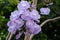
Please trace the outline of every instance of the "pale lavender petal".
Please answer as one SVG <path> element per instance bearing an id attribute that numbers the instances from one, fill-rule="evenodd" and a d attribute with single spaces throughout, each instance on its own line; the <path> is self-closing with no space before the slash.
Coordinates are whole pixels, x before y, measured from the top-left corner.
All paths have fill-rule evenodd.
<path id="1" fill-rule="evenodd" d="M 19 22 L 21 22 L 20 25 L 18 21 L 20 20 L 16 20 L 16 22 L 14 21 L 9 21 L 7 24 L 9 28 L 8 29 L 9 32 L 13 33 L 14 31 L 14 34 L 16 30 L 21 30 L 20 26 L 21 27 L 22 27 L 24 23 L 21 21 Z"/>
<path id="2" fill-rule="evenodd" d="M 8 21 L 7 26 L 9 27 L 15 25 L 16 25 L 14 21 Z"/>
<path id="3" fill-rule="evenodd" d="M 18 11 L 17 10 L 13 12 L 11 12 L 10 19 L 10 20 L 14 20 L 18 19 L 20 15 Z"/>
<path id="4" fill-rule="evenodd" d="M 37 10 L 33 10 L 31 11 L 29 16 L 34 20 L 36 20 L 40 19 L 40 15 Z"/>
<path id="5" fill-rule="evenodd" d="M 24 20 L 30 20 L 32 18 L 29 17 L 30 13 L 29 15 L 30 12 L 29 11 L 25 11 L 24 14 L 21 15 L 21 18 Z"/>
<path id="6" fill-rule="evenodd" d="M 19 11 L 20 10 L 25 10 L 29 8 L 30 8 L 30 3 L 26 1 L 21 1 L 17 6 Z"/>
<path id="7" fill-rule="evenodd" d="M 16 33 L 16 28 L 14 27 L 10 27 L 9 26 L 8 31 L 14 34 Z"/>
<path id="8" fill-rule="evenodd" d="M 20 19 L 15 20 L 15 21 L 18 25 L 23 26 L 24 25 L 24 21 L 23 20 L 19 18 Z"/>
<path id="9" fill-rule="evenodd" d="M 40 26 L 36 24 L 35 26 L 34 24 L 34 28 L 30 29 L 31 33 L 33 34 L 37 34 L 41 31 L 41 27 Z"/>
<path id="10" fill-rule="evenodd" d="M 50 9 L 48 8 L 41 8 L 40 11 L 41 13 L 39 14 L 45 15 L 49 15 L 50 11 Z"/>
<path id="11" fill-rule="evenodd" d="M 41 27 L 35 23 L 36 22 L 29 20 L 31 21 L 27 21 L 26 24 L 26 30 L 27 30 L 32 34 L 37 34 L 41 31 Z"/>

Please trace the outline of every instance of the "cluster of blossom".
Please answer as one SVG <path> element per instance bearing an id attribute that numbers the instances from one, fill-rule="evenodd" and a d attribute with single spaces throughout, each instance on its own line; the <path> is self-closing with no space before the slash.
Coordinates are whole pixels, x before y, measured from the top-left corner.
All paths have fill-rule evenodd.
<path id="1" fill-rule="evenodd" d="M 49 15 L 50 11 L 51 10 L 47 7 L 48 8 L 40 8 L 40 12 L 42 13 L 39 14 L 45 15 Z"/>
<path id="2" fill-rule="evenodd" d="M 11 20 L 7 23 L 8 27 L 8 31 L 14 34 L 15 34 L 17 30 L 20 31 L 16 36 L 16 40 L 17 39 L 22 35 L 21 29 L 22 30 L 23 25 L 25 25 L 25 29 L 29 31 L 24 32 L 26 35 L 26 33 L 31 34 L 38 34 L 41 30 L 41 28 L 36 22 L 40 23 L 39 22 L 40 16 L 37 10 L 33 9 L 30 10 L 31 6 L 31 4 L 29 2 L 25 1 L 21 1 L 17 6 L 18 10 L 16 10 L 13 12 L 11 12 L 10 19 Z"/>

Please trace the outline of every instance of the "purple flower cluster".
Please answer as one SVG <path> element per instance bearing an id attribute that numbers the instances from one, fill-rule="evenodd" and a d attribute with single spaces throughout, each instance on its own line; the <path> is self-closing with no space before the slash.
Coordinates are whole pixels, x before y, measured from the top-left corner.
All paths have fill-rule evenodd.
<path id="1" fill-rule="evenodd" d="M 26 1 L 22 1 L 18 4 L 17 8 L 18 6 L 18 10 L 28 10 L 26 9 L 30 8 L 30 3 Z"/>
<path id="2" fill-rule="evenodd" d="M 15 34 L 16 30 L 22 30 L 20 28 L 24 25 L 24 21 L 21 19 L 17 19 L 13 21 L 11 19 L 7 24 L 9 28 L 8 27 L 8 31 L 14 34 Z"/>
<path id="3" fill-rule="evenodd" d="M 26 23 L 26 29 L 28 29 L 30 33 L 34 34 L 38 34 L 41 30 L 41 27 L 32 20 L 28 20 Z"/>
<path id="4" fill-rule="evenodd" d="M 27 31 L 23 32 L 26 34 L 26 33 L 33 34 L 37 34 L 41 31 L 41 27 L 35 22 L 39 22 L 40 16 L 37 10 L 33 9 L 30 11 L 29 9 L 31 5 L 29 2 L 25 1 L 21 1 L 17 6 L 18 10 L 16 10 L 13 12 L 11 12 L 10 19 L 11 20 L 7 23 L 8 29 L 8 31 L 14 34 L 15 34 L 18 29 L 18 31 L 22 30 L 23 25 L 25 25 L 25 29 L 29 31 Z M 16 35 L 16 39 L 18 39 L 22 34 L 22 32 L 20 32 Z"/>
<path id="5" fill-rule="evenodd" d="M 45 15 L 49 15 L 50 11 L 50 9 L 48 8 L 41 8 L 40 11 L 41 13 L 39 14 Z"/>

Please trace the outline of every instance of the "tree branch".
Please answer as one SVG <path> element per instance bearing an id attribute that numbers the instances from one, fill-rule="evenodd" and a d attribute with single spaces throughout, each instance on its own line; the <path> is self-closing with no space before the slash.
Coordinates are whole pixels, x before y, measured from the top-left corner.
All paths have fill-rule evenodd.
<path id="1" fill-rule="evenodd" d="M 11 39 L 13 35 L 12 33 L 8 33 L 8 37 L 7 35 L 6 40 L 11 40 Z"/>
<path id="2" fill-rule="evenodd" d="M 8 39 L 8 40 L 12 40 L 11 39 L 13 35 L 12 33 L 11 33 Z"/>
<path id="3" fill-rule="evenodd" d="M 32 0 L 32 6 L 35 10 L 37 5 L 37 0 Z"/>
<path id="4" fill-rule="evenodd" d="M 6 40 L 8 40 L 8 39 L 10 35 L 10 34 L 9 32 L 6 38 Z"/>
<path id="5" fill-rule="evenodd" d="M 59 19 L 60 19 L 60 16 L 52 19 L 48 19 L 41 23 L 40 25 L 41 27 L 47 23 L 47 22 L 52 21 Z"/>
<path id="6" fill-rule="evenodd" d="M 25 35 L 25 36 L 24 40 L 31 40 L 30 37 L 30 35 Z"/>

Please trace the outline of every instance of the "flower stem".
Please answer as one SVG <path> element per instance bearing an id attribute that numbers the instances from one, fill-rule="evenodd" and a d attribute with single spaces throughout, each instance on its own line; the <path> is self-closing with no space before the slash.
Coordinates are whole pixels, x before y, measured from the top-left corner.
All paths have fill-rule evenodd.
<path id="1" fill-rule="evenodd" d="M 35 10 L 37 5 L 37 0 L 32 0 L 33 4 L 32 2 L 32 6 Z"/>

